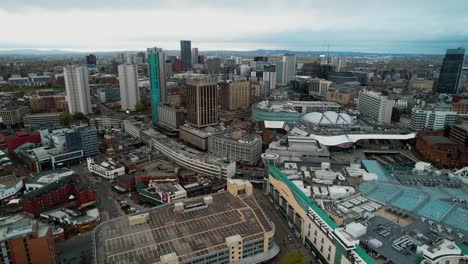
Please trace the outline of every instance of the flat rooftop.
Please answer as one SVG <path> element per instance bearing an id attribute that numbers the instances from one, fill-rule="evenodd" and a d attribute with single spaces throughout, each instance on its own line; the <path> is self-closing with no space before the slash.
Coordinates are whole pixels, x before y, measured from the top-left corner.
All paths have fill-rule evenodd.
<path id="1" fill-rule="evenodd" d="M 181 262 L 226 248 L 226 238 L 235 235 L 241 235 L 243 242 L 264 237 L 264 233 L 273 229 L 253 197 L 235 197 L 226 192 L 213 195 L 213 203 L 194 211 L 176 212 L 173 204 L 162 205 L 137 214 L 141 215 L 148 214 L 148 220 L 142 224 L 130 225 L 128 216 L 123 216 L 100 224 L 95 230 L 95 251 L 97 263 L 154 263 L 160 260 L 161 256 L 175 252 Z M 199 198 L 189 200 L 193 202 L 202 200 Z"/>

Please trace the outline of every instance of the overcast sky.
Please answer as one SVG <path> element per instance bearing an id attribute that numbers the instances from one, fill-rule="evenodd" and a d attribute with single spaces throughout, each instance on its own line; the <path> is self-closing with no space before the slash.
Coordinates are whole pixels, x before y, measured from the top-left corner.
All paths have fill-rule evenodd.
<path id="1" fill-rule="evenodd" d="M 326 50 L 328 45 L 335 51 L 389 52 L 396 53 L 444 53 L 446 48 L 462 46 L 468 49 L 468 1 L 464 0 L 265 0 L 200 0 L 194 1 L 180 0 L 0 0 L 0 49 L 36 48 L 43 49 L 61 49 L 85 51 L 139 50 L 155 46 L 165 49 L 179 49 L 179 39 L 192 39 L 192 47 L 197 47 L 201 50 L 246 50 L 261 49 Z"/>

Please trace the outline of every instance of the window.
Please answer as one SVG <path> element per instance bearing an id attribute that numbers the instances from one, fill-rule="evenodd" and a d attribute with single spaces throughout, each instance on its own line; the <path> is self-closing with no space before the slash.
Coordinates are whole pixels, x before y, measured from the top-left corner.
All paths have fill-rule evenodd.
<path id="1" fill-rule="evenodd" d="M 320 252 L 323 252 L 323 244 L 320 248 Z"/>
<path id="2" fill-rule="evenodd" d="M 330 253 L 331 249 L 331 245 L 329 245 L 328 250 Z"/>

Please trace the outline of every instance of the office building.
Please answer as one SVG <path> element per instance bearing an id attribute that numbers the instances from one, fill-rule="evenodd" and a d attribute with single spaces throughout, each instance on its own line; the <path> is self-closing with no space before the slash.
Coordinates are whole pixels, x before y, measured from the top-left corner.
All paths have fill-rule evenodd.
<path id="1" fill-rule="evenodd" d="M 87 167 L 90 173 L 97 176 L 107 179 L 112 180 L 114 180 L 121 176 L 125 174 L 125 167 L 116 162 L 109 160 L 101 162 L 97 162 L 92 158 L 88 158 L 86 159 L 87 163 Z"/>
<path id="2" fill-rule="evenodd" d="M 328 90 L 326 98 L 327 101 L 336 102 L 343 105 L 347 105 L 352 103 L 356 97 L 358 88 L 356 87 L 349 86 L 343 85 L 332 85 Z"/>
<path id="3" fill-rule="evenodd" d="M 86 62 L 87 68 L 92 69 L 96 69 L 97 67 L 97 59 L 95 55 L 94 54 L 90 54 L 86 56 Z"/>
<path id="4" fill-rule="evenodd" d="M 424 130 L 441 130 L 445 129 L 449 125 L 454 124 L 457 118 L 457 112 L 451 111 L 424 110 L 422 109 L 413 108 L 411 112 L 410 123 L 410 128 L 415 131 Z"/>
<path id="5" fill-rule="evenodd" d="M 439 78 L 437 83 L 435 92 L 438 93 L 455 94 L 459 93 L 461 75 L 464 62 L 465 50 L 464 48 L 458 48 L 456 49 L 447 49 L 446 54 L 444 58 L 440 72 Z"/>
<path id="6" fill-rule="evenodd" d="M 450 139 L 451 139 L 460 145 L 466 147 L 464 148 L 468 148 L 468 124 L 466 123 L 461 123 L 463 124 L 452 125 L 450 126 L 449 135 Z"/>
<path id="7" fill-rule="evenodd" d="M 166 264 L 189 263 L 258 263 L 267 262 L 278 254 L 279 249 L 274 240 L 275 229 L 252 195 L 252 184 L 239 180 L 228 180 L 228 191 L 202 197 L 191 198 L 172 204 L 165 204 L 149 209 L 143 213 L 120 217 L 105 222 L 98 226 L 94 231 L 93 239 L 95 263 L 157 263 Z M 112 232 L 116 226 L 121 226 L 122 234 Z M 135 243 L 130 241 L 140 241 Z"/>
<path id="8" fill-rule="evenodd" d="M 192 62 L 191 45 L 191 41 L 189 40 L 182 40 L 180 41 L 181 57 L 182 63 L 185 70 L 188 70 L 192 68 Z"/>
<path id="9" fill-rule="evenodd" d="M 327 94 L 328 90 L 332 83 L 333 82 L 322 79 L 314 78 L 309 81 L 309 88 L 308 92 L 310 96 L 311 95 L 317 96 L 323 98 L 325 98 Z"/>
<path id="10" fill-rule="evenodd" d="M 187 121 L 192 125 L 196 127 L 203 127 L 218 124 L 218 92 L 216 79 L 209 77 L 201 77 L 199 78 L 189 78 L 186 82 L 187 87 L 186 91 L 187 103 Z"/>
<path id="11" fill-rule="evenodd" d="M 330 72 L 328 73 L 328 77 L 327 79 L 331 81 L 335 84 L 342 84 L 348 82 L 353 82 L 358 81 L 358 77 L 352 72 Z"/>
<path id="12" fill-rule="evenodd" d="M 208 73 L 211 74 L 219 73 L 221 70 L 221 59 L 216 57 L 212 57 L 214 58 L 209 58 L 206 60 L 207 68 Z"/>
<path id="13" fill-rule="evenodd" d="M 138 83 L 138 71 L 136 66 L 131 64 L 122 64 L 118 66 L 118 71 L 120 91 L 121 107 L 122 110 L 130 110 L 135 111 L 135 106 L 140 100 L 139 88 Z"/>
<path id="14" fill-rule="evenodd" d="M 162 104 L 162 103 L 158 105 L 158 112 L 159 116 L 158 121 L 158 125 L 162 126 L 163 127 L 172 131 L 178 131 L 180 126 L 182 126 L 185 122 L 185 120 L 186 112 L 184 108 L 174 106 L 167 104 Z"/>
<path id="15" fill-rule="evenodd" d="M 458 113 L 459 114 L 468 114 L 468 99 L 462 99 L 458 101 L 453 101 L 452 104 L 452 109 L 453 111 Z"/>
<path id="16" fill-rule="evenodd" d="M 220 133 L 214 133 L 208 136 L 208 151 L 213 154 L 219 157 L 222 157 L 242 163 L 251 165 L 255 165 L 260 160 L 260 156 L 262 152 L 262 138 L 258 135 L 252 134 L 246 135 L 241 132 L 243 131 L 225 131 Z"/>
<path id="17" fill-rule="evenodd" d="M 379 123 L 391 123 L 392 110 L 395 102 L 394 100 L 389 100 L 388 97 L 376 92 L 370 91 L 360 91 L 358 101 L 358 109 L 362 115 L 371 118 Z"/>
<path id="18" fill-rule="evenodd" d="M 23 117 L 29 113 L 29 108 L 26 106 L 10 106 L 12 107 L 7 107 L 0 110 L 0 124 L 4 126 L 13 126 L 18 125 L 23 123 Z"/>
<path id="19" fill-rule="evenodd" d="M 59 126 L 61 124 L 60 119 L 60 117 L 61 113 L 57 112 L 53 112 L 49 113 L 37 113 L 25 115 L 23 119 L 25 127 L 31 127 L 31 126 L 47 124 Z"/>
<path id="20" fill-rule="evenodd" d="M 68 65 L 63 68 L 65 82 L 66 92 L 66 97 L 68 104 L 68 108 L 69 112 L 73 114 L 80 112 L 86 115 L 92 113 L 92 108 L 90 95 L 89 82 L 88 70 L 84 67 L 73 65 Z"/>
<path id="21" fill-rule="evenodd" d="M 277 84 L 277 74 L 278 74 L 276 69 L 277 69 L 276 65 L 272 64 L 274 65 L 264 65 L 263 70 L 263 81 L 268 82 L 268 88 L 269 88 L 267 93 L 265 93 L 265 96 L 269 96 L 270 94 L 270 90 L 275 89 Z"/>
<path id="22" fill-rule="evenodd" d="M 249 81 L 244 81 L 231 81 L 225 82 L 220 84 L 219 96 L 219 100 L 221 108 L 219 111 L 219 115 L 220 119 L 231 120 L 235 118 L 248 118 L 250 115 L 250 97 L 251 90 Z"/>
<path id="23" fill-rule="evenodd" d="M 165 73 L 165 57 L 162 49 L 158 48 L 148 48 L 147 52 L 148 54 L 148 64 L 149 78 L 151 89 L 151 97 L 152 119 L 153 125 L 156 125 L 158 122 L 158 106 L 160 102 L 165 102 L 167 95 Z"/>
<path id="24" fill-rule="evenodd" d="M 17 264 L 30 263 L 57 263 L 57 259 L 55 251 L 55 244 L 53 236 L 53 231 L 51 227 L 37 220 L 30 219 L 22 214 L 19 214 L 3 218 L 0 224 L 0 247 L 1 251 L 0 258 L 1 263 Z"/>
<path id="25" fill-rule="evenodd" d="M 199 62 L 199 55 L 198 48 L 192 48 L 192 54 L 191 52 L 192 60 L 191 58 L 192 62 L 192 65 L 198 64 Z"/>
<path id="26" fill-rule="evenodd" d="M 291 54 L 285 54 L 283 57 L 283 79 L 283 83 L 287 85 L 290 84 L 291 81 L 295 80 L 296 72 L 296 56 Z"/>

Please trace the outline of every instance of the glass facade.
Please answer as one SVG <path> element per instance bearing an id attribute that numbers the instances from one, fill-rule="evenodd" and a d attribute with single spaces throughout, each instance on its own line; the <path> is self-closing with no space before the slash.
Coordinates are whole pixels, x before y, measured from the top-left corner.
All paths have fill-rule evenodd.
<path id="1" fill-rule="evenodd" d="M 458 93 L 459 83 L 464 61 L 465 49 L 461 48 L 456 49 L 447 49 L 446 55 L 445 55 L 441 69 L 436 91 L 437 93 L 441 93 L 454 94 Z"/>
<path id="2" fill-rule="evenodd" d="M 164 76 L 164 68 L 160 66 L 164 64 L 164 56 L 161 49 L 157 48 L 149 48 L 148 52 L 149 77 L 151 89 L 151 106 L 152 120 L 153 124 L 158 124 L 158 105 L 160 102 L 165 100 L 164 95 L 165 97 L 165 82 L 164 77 L 162 78 L 160 77 Z"/>

